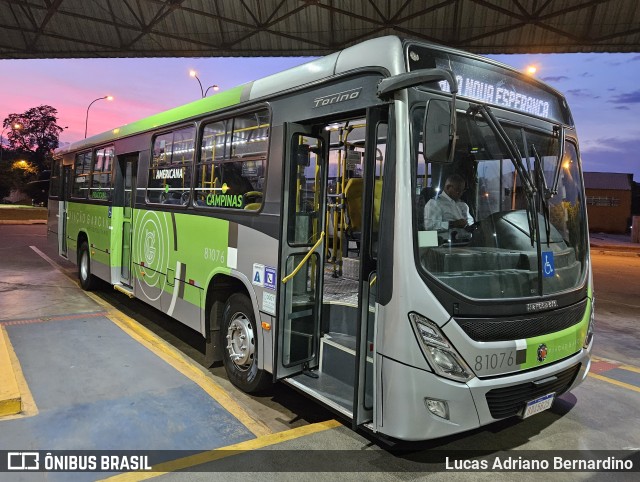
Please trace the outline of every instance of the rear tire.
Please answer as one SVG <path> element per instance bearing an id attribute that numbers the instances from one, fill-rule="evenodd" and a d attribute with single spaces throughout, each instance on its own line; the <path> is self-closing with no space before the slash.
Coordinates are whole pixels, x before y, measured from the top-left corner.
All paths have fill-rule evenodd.
<path id="1" fill-rule="evenodd" d="M 82 289 L 86 291 L 90 291 L 94 289 L 96 284 L 96 279 L 91 273 L 91 264 L 89 247 L 86 241 L 83 241 L 78 251 L 78 275 Z"/>
<path id="2" fill-rule="evenodd" d="M 228 300 L 224 309 L 222 326 L 220 332 L 224 366 L 229 379 L 235 386 L 248 393 L 258 392 L 267 388 L 271 383 L 271 375 L 263 370 L 258 369 L 259 349 L 257 338 L 257 328 L 254 315 L 253 306 L 248 297 L 242 294 L 233 294 Z"/>

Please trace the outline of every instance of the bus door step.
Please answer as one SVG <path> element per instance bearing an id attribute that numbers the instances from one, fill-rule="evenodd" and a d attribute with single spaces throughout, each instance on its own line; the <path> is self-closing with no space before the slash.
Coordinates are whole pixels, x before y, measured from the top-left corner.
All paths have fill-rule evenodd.
<path id="1" fill-rule="evenodd" d="M 339 333 L 331 332 L 325 334 L 321 339 L 320 354 L 321 352 L 319 371 L 340 381 L 349 387 L 353 388 L 355 381 L 356 349 L 356 336 Z M 373 358 L 367 355 L 365 368 L 367 380 L 371 380 L 373 365 Z"/>
<path id="2" fill-rule="evenodd" d="M 120 284 L 115 284 L 114 287 L 115 290 L 125 294 L 126 295 L 130 298 L 134 298 L 135 296 L 133 292 L 130 288 Z"/>

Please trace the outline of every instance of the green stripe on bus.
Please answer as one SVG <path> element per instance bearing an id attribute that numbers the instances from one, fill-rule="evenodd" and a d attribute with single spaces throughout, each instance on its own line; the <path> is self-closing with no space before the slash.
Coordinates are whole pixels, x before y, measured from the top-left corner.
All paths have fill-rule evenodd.
<path id="1" fill-rule="evenodd" d="M 563 359 L 576 353 L 582 348 L 588 329 L 591 307 L 591 301 L 588 300 L 586 309 L 582 319 L 578 324 L 557 332 L 527 339 L 527 351 L 526 362 L 521 365 L 520 369 L 526 369 L 538 367 Z M 543 361 L 538 360 L 543 355 L 545 355 Z"/>

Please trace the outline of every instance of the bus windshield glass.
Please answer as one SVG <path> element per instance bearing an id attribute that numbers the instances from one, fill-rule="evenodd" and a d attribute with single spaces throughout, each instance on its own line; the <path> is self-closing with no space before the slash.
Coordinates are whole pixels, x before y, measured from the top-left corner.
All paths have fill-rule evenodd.
<path id="1" fill-rule="evenodd" d="M 477 299 L 503 299 L 542 296 L 574 289 L 583 283 L 586 271 L 587 247 L 586 216 L 580 169 L 575 145 L 570 142 L 561 144 L 557 133 L 531 129 L 497 120 L 501 134 L 491 125 L 489 120 L 476 112 L 458 113 L 457 142 L 453 163 L 432 163 L 424 160 L 421 135 L 425 109 L 423 105 L 412 110 L 413 134 L 416 242 L 418 251 L 418 268 L 428 277 L 467 297 Z"/>

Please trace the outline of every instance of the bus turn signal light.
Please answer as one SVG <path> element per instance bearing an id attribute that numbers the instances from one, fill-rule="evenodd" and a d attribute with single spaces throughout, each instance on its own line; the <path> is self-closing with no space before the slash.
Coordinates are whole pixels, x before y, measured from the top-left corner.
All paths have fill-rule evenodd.
<path id="1" fill-rule="evenodd" d="M 270 331 L 271 329 L 271 324 L 267 322 L 263 321 L 262 321 L 261 325 L 264 330 Z"/>

